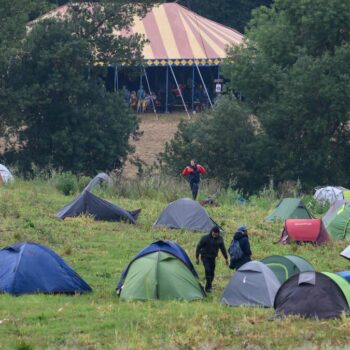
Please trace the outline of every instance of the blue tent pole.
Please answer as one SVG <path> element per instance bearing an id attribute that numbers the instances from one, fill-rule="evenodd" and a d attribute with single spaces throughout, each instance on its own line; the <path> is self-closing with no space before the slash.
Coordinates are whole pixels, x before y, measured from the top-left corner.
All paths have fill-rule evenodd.
<path id="1" fill-rule="evenodd" d="M 194 112 L 194 102 L 195 86 L 195 68 L 196 67 L 192 66 L 192 112 Z"/>
<path id="2" fill-rule="evenodd" d="M 115 89 L 113 89 L 115 93 L 118 89 L 118 71 L 116 63 L 114 66 L 114 83 L 113 88 Z"/>
<path id="3" fill-rule="evenodd" d="M 119 74 L 118 67 L 117 65 L 115 66 L 116 72 L 116 87 L 118 91 L 119 89 Z"/>
<path id="4" fill-rule="evenodd" d="M 167 65 L 166 70 L 166 94 L 165 109 L 165 113 L 169 113 L 168 108 L 168 93 L 169 77 L 169 68 Z"/>

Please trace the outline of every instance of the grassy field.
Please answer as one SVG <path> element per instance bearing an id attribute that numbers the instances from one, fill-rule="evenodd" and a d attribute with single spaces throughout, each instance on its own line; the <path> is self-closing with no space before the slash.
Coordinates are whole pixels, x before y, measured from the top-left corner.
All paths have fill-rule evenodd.
<path id="1" fill-rule="evenodd" d="M 137 226 L 120 223 L 95 222 L 89 216 L 60 222 L 53 214 L 74 197 L 61 195 L 50 182 L 36 180 L 29 182 L 16 181 L 13 185 L 0 187 L 0 242 L 2 246 L 25 240 L 37 242 L 47 245 L 63 257 L 93 288 L 93 293 L 79 296 L 47 295 L 31 295 L 16 297 L 0 295 L 0 349 L 204 349 L 335 349 L 348 349 L 350 345 L 350 318 L 327 321 L 317 321 L 289 318 L 283 321 L 267 321 L 275 312 L 271 309 L 249 308 L 229 308 L 220 304 L 220 296 L 232 273 L 224 264 L 222 257 L 218 259 L 217 276 L 214 283 L 215 291 L 203 301 L 193 302 L 124 302 L 119 300 L 115 293 L 115 288 L 123 268 L 140 249 L 153 241 L 161 238 L 175 240 L 194 258 L 195 247 L 201 235 L 197 233 L 171 230 L 153 230 L 152 224 L 169 200 L 188 194 L 184 185 L 177 191 L 147 191 L 141 188 L 134 192 L 103 190 L 102 196 L 128 209 L 143 208 Z M 220 207 L 208 209 L 212 217 L 226 229 L 225 240 L 229 245 L 234 229 L 241 223 L 251 227 L 250 236 L 254 259 L 260 259 L 268 255 L 293 253 L 305 257 L 320 271 L 337 271 L 349 268 L 349 263 L 338 254 L 346 246 L 347 242 L 335 242 L 320 248 L 309 246 L 282 246 L 274 244 L 279 236 L 282 224 L 268 224 L 263 220 L 275 200 L 268 196 L 255 197 L 246 205 L 238 205 L 227 194 L 219 197 Z M 203 283 L 205 278 L 203 268 L 199 265 L 198 270 Z M 209 188 L 202 191 L 202 197 L 211 192 Z"/>

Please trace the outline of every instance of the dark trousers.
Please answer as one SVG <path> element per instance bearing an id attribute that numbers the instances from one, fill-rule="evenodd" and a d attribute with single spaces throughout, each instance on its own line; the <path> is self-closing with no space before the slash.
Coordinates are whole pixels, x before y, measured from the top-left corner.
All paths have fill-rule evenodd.
<path id="1" fill-rule="evenodd" d="M 206 283 L 205 289 L 211 289 L 212 287 L 212 283 L 214 279 L 215 275 L 215 258 L 207 257 L 202 257 L 202 261 L 204 266 L 205 271 Z"/>
<path id="2" fill-rule="evenodd" d="M 192 194 L 193 200 L 196 200 L 198 193 L 199 187 L 199 183 L 195 182 L 191 182 L 190 185 L 191 190 Z"/>

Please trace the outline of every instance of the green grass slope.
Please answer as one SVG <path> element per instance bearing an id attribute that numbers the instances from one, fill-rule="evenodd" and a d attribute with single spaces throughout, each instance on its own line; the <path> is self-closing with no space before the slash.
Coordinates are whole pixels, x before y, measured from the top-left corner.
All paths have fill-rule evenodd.
<path id="1" fill-rule="evenodd" d="M 18 297 L 0 295 L 0 349 L 234 349 L 291 349 L 296 348 L 315 349 L 348 348 L 350 335 L 350 318 L 327 321 L 317 321 L 289 318 L 283 321 L 267 321 L 273 314 L 273 309 L 247 308 L 230 308 L 220 304 L 220 296 L 232 273 L 225 265 L 222 256 L 218 259 L 214 293 L 203 301 L 189 302 L 172 301 L 168 302 L 124 302 L 119 300 L 115 293 L 115 288 L 124 267 L 141 248 L 155 240 L 162 239 L 175 240 L 185 249 L 193 260 L 196 245 L 202 234 L 182 231 L 152 229 L 152 224 L 167 203 L 164 196 L 121 197 L 104 190 L 103 197 L 128 209 L 143 208 L 137 226 L 120 223 L 95 222 L 89 216 L 63 221 L 54 218 L 54 213 L 75 196 L 65 197 L 50 184 L 42 181 L 23 182 L 17 181 L 13 185 L 0 187 L 0 246 L 27 240 L 47 245 L 63 257 L 93 288 L 93 293 L 79 296 L 47 295 L 30 295 Z M 280 236 L 281 224 L 268 224 L 263 220 L 274 203 L 268 198 L 253 198 L 248 205 L 240 205 L 223 198 L 220 207 L 207 209 L 212 217 L 219 223 L 224 225 L 226 246 L 230 243 L 233 231 L 240 223 L 251 227 L 250 236 L 254 259 L 260 259 L 268 255 L 293 253 L 305 257 L 320 271 L 336 271 L 350 269 L 349 262 L 339 256 L 339 252 L 346 246 L 347 242 L 334 242 L 324 247 L 317 248 L 310 246 L 282 246 L 274 244 Z M 198 270 L 202 282 L 204 282 L 204 269 L 199 265 Z"/>

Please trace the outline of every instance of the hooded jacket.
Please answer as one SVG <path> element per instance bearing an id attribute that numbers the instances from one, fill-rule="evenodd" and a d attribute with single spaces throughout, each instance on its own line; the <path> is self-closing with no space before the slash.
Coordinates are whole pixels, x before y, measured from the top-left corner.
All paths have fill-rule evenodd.
<path id="1" fill-rule="evenodd" d="M 230 262 L 230 268 L 232 269 L 236 268 L 237 269 L 246 263 L 250 261 L 251 261 L 251 256 L 252 254 L 249 241 L 248 234 L 240 231 L 237 231 L 234 236 L 234 241 L 238 241 L 242 250 L 243 254 L 242 258 Z"/>
<path id="2" fill-rule="evenodd" d="M 220 236 L 216 238 L 213 237 L 211 233 L 208 234 L 202 237 L 197 246 L 196 253 L 196 258 L 198 259 L 200 254 L 202 258 L 216 258 L 218 254 L 219 249 L 220 249 L 225 259 L 229 259 L 228 258 L 223 238 Z"/>

